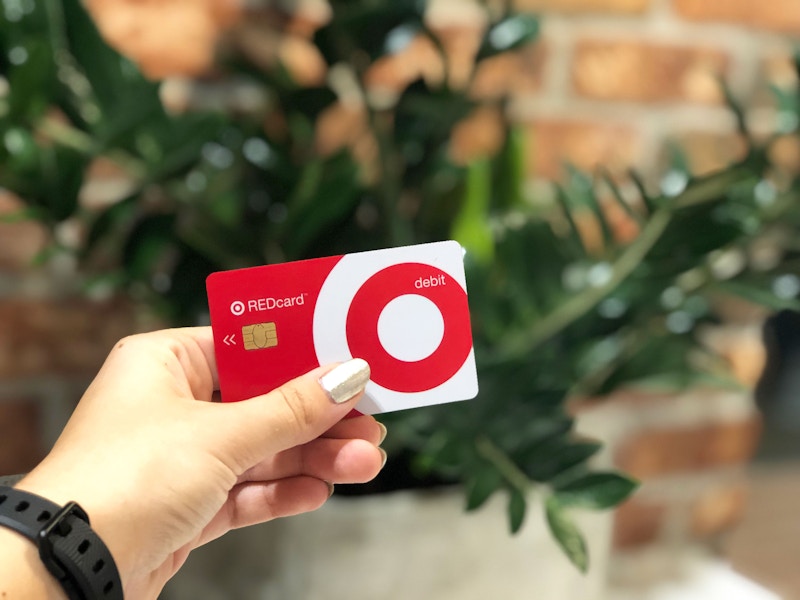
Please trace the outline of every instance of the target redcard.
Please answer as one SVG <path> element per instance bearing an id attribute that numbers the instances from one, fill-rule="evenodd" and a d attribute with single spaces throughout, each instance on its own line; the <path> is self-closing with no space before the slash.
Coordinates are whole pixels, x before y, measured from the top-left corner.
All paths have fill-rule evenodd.
<path id="1" fill-rule="evenodd" d="M 267 392 L 317 366 L 361 357 L 371 366 L 371 380 L 356 410 L 369 414 L 475 398 L 478 388 L 461 246 L 454 240 L 214 273 L 206 281 L 222 398 L 226 402 L 243 400 Z"/>

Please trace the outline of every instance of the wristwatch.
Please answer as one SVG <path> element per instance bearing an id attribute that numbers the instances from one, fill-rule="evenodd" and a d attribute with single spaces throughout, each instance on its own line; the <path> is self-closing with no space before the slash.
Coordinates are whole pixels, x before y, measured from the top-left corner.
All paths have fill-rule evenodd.
<path id="1" fill-rule="evenodd" d="M 71 501 L 62 507 L 40 496 L 6 486 L 0 486 L 0 525 L 11 529 L 26 537 L 36 545 L 43 564 L 62 586 L 69 600 L 123 600 L 123 592 L 120 577 L 113 557 L 101 539 L 90 527 L 88 514 L 76 503 Z"/>

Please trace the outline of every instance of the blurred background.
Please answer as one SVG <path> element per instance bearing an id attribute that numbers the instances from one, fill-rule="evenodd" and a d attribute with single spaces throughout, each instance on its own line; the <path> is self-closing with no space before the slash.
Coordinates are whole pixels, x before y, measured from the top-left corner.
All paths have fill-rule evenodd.
<path id="1" fill-rule="evenodd" d="M 375 485 L 341 491 L 317 514 L 235 533 L 196 553 L 163 598 L 573 598 L 578 599 L 799 598 L 800 408 L 795 354 L 798 347 L 798 176 L 800 165 L 797 35 L 800 31 L 800 4 L 791 0 L 519 0 L 512 2 L 377 0 L 1 0 L 0 16 L 0 474 L 25 473 L 44 455 L 112 344 L 126 334 L 174 324 L 207 324 L 204 277 L 214 270 L 451 238 L 465 246 L 482 395 L 474 403 L 388 416 L 390 464 Z"/>

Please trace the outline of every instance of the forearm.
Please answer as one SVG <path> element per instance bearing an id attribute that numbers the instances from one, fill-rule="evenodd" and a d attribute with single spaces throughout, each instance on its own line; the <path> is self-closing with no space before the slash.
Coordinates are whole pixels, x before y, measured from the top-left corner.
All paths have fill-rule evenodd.
<path id="1" fill-rule="evenodd" d="M 10 529 L 0 527 L 0 599 L 5 600 L 67 600 L 60 585 L 44 566 L 33 543 Z"/>

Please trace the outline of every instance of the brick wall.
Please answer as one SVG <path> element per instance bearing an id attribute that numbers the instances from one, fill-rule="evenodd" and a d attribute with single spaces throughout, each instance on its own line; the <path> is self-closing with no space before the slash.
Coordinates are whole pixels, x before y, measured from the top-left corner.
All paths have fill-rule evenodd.
<path id="1" fill-rule="evenodd" d="M 30 223 L 4 223 L 0 219 L 0 475 L 22 473 L 34 466 L 52 444 L 93 374 L 99 367 L 107 352 L 118 338 L 134 330 L 133 312 L 126 302 L 118 299 L 91 300 L 82 296 L 73 261 L 65 256 L 57 256 L 46 266 L 35 266 L 49 234 L 40 226 Z M 20 207 L 19 202 L 7 193 L 0 193 L 0 218 L 14 214 Z"/>
<path id="2" fill-rule="evenodd" d="M 587 169 L 602 165 L 617 173 L 634 166 L 655 186 L 666 169 L 669 143 L 679 142 L 696 173 L 708 172 L 737 157 L 742 151 L 731 115 L 723 104 L 716 78 L 723 76 L 748 109 L 749 120 L 755 131 L 768 132 L 777 120 L 766 86 L 792 86 L 797 83 L 790 61 L 794 36 L 800 34 L 800 4 L 795 0 L 724 0 L 517 0 L 518 6 L 543 12 L 541 41 L 518 58 L 496 59 L 474 81 L 476 94 L 489 95 L 510 89 L 514 96 L 509 110 L 529 135 L 531 182 L 559 178 L 565 160 Z M 757 443 L 761 425 L 748 394 L 732 394 L 715 390 L 696 390 L 676 398 L 625 395 L 586 412 L 585 422 L 609 438 L 609 459 L 643 479 L 642 491 L 617 512 L 615 542 L 620 566 L 640 559 L 639 574 L 659 571 L 678 546 L 712 543 L 734 525 L 746 506 L 745 466 Z M 31 466 L 52 441 L 54 433 L 113 340 L 137 326 L 130 309 L 120 302 L 78 298 L 71 265 L 59 263 L 46 269 L 28 266 L 42 245 L 43 232 L 28 224 L 0 224 L 0 473 L 21 471 Z M 169 0 L 175 11 L 187 11 L 185 34 L 202 41 L 202 49 L 188 42 L 183 35 L 155 35 L 164 21 L 158 1 L 96 0 L 89 2 L 109 38 L 138 59 L 151 75 L 202 73 L 213 58 L 207 44 L 240 13 L 229 2 L 223 11 L 210 2 Z M 470 10 L 468 0 L 435 0 L 430 16 L 453 57 L 452 76 L 457 80 L 477 41 L 478 11 Z M 709 338 L 727 351 L 743 382 L 753 384 L 763 357 L 757 333 L 761 313 L 745 312 L 746 316 Z M 399 81 L 420 75 L 441 76 L 434 51 L 422 41 L 374 69 L 371 82 L 374 89 L 390 94 Z M 459 155 L 466 158 L 496 143 L 496 118 L 482 113 L 460 133 Z M 300 37 L 278 52 L 308 82 L 322 76 L 323 67 Z M 253 21 L 235 25 L 241 47 L 268 62 L 275 48 L 263 42 Z M 326 12 L 311 1 L 291 25 L 299 33 L 310 31 Z M 777 149 L 777 159 L 788 168 L 800 169 L 800 149 L 789 139 Z M 133 37 L 121 16 L 144 19 L 153 36 Z M 355 129 L 333 118 L 333 139 Z M 0 211 L 13 210 L 13 199 L 0 195 Z M 333 147 L 343 140 L 321 140 Z"/>

